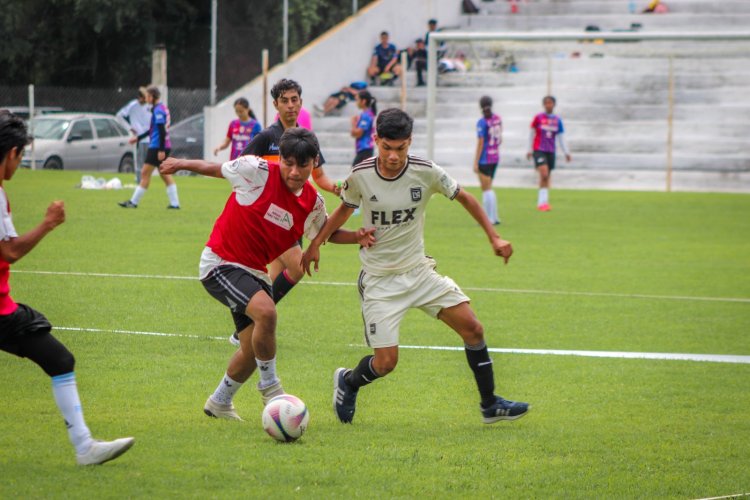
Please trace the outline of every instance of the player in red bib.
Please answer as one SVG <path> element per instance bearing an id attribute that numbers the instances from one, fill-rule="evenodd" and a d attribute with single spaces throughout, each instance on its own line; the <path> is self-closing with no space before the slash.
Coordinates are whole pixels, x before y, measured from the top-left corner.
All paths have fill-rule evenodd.
<path id="1" fill-rule="evenodd" d="M 279 141 L 280 159 L 279 163 L 248 155 L 223 164 L 194 160 L 167 159 L 162 165 L 162 171 L 170 174 L 180 170 L 187 170 L 204 175 L 228 179 L 234 189 L 215 224 L 201 257 L 200 266 L 200 279 L 207 291 L 230 309 L 240 340 L 240 347 L 230 360 L 226 373 L 215 391 L 206 402 L 203 412 L 212 417 L 240 420 L 232 403 L 233 397 L 245 381 L 260 367 L 260 380 L 257 386 L 265 402 L 284 392 L 276 372 L 276 309 L 267 266 L 291 247 L 296 246 L 303 234 L 310 238 L 315 237 L 327 219 L 324 201 L 308 180 L 319 156 L 319 146 L 314 134 L 302 128 L 288 128 Z M 329 239 L 336 243 L 357 243 L 368 248 L 373 241 L 372 230 L 361 229 L 357 232 L 339 231 Z"/>
<path id="2" fill-rule="evenodd" d="M 96 465 L 114 459 L 126 452 L 135 443 L 132 437 L 107 442 L 94 440 L 84 420 L 74 371 L 75 361 L 73 354 L 51 334 L 52 325 L 43 314 L 24 304 L 18 304 L 11 298 L 9 285 L 10 265 L 27 255 L 46 235 L 65 221 L 65 210 L 63 201 L 55 201 L 50 204 L 42 222 L 21 236 L 16 232 L 12 220 L 10 206 L 3 187 L 3 181 L 10 181 L 19 165 L 26 145 L 31 141 L 23 120 L 6 110 L 0 110 L 0 350 L 29 359 L 39 365 L 51 379 L 54 399 L 64 419 L 70 440 L 76 451 L 77 463 L 81 465 Z M 25 375 L 18 373 L 19 378 Z"/>

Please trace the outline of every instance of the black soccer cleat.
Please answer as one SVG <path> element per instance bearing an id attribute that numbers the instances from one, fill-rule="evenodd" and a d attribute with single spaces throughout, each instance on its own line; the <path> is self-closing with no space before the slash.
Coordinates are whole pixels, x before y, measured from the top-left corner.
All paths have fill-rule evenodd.
<path id="1" fill-rule="evenodd" d="M 136 208 L 139 206 L 136 204 L 132 203 L 132 201 L 128 200 L 122 202 L 118 202 L 118 205 L 124 208 Z"/>
<path id="2" fill-rule="evenodd" d="M 490 406 L 486 408 L 480 405 L 481 412 L 483 417 L 484 424 L 491 424 L 503 420 L 514 420 L 522 417 L 527 414 L 530 408 L 529 403 L 519 402 L 515 402 L 506 400 L 499 396 L 495 396 L 495 402 Z"/>
<path id="3" fill-rule="evenodd" d="M 358 391 L 350 386 L 345 379 L 346 375 L 352 370 L 345 368 L 338 368 L 334 374 L 333 409 L 338 419 L 343 423 L 351 423 L 353 419 L 356 407 L 356 399 Z"/>

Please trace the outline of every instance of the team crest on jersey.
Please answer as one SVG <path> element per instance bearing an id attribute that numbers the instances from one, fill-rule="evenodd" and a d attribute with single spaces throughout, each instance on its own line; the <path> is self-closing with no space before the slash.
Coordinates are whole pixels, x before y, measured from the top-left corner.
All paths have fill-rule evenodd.
<path id="1" fill-rule="evenodd" d="M 411 198 L 413 202 L 417 202 L 421 200 L 422 196 L 422 188 L 420 187 L 412 187 L 411 189 L 410 187 Z"/>
<path id="2" fill-rule="evenodd" d="M 264 217 L 264 219 L 286 230 L 291 230 L 294 224 L 293 215 L 284 209 L 272 203 L 271 203 Z"/>

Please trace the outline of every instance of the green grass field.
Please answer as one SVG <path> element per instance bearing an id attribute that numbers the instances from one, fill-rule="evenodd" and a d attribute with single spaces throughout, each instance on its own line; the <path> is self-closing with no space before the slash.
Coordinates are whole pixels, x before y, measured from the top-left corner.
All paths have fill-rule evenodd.
<path id="1" fill-rule="evenodd" d="M 202 405 L 221 378 L 233 349 L 225 339 L 233 331 L 229 312 L 207 294 L 195 278 L 200 252 L 228 194 L 228 184 L 217 179 L 178 178 L 183 210 L 169 212 L 162 184 L 157 180 L 136 211 L 116 206 L 131 193 L 75 190 L 81 173 L 20 171 L 6 187 L 19 233 L 38 223 L 51 199 L 65 199 L 68 220 L 14 267 L 11 282 L 13 298 L 43 311 L 57 328 L 54 333 L 77 355 L 77 377 L 87 423 L 99 439 L 135 435 L 136 447 L 119 459 L 100 467 L 78 468 L 45 373 L 28 361 L 0 354 L 0 498 L 168 498 L 313 497 L 697 498 L 750 492 L 750 364 L 501 353 L 493 354 L 499 394 L 532 403 L 533 411 L 518 422 L 482 425 L 475 386 L 462 351 L 402 349 L 397 371 L 361 391 L 354 425 L 340 425 L 331 411 L 331 373 L 339 366 L 353 366 L 365 353 L 355 283 L 359 264 L 354 246 L 324 246 L 319 274 L 299 285 L 279 306 L 278 367 L 286 390 L 303 398 L 312 412 L 309 430 L 299 442 L 287 445 L 273 442 L 260 428 L 261 402 L 252 379 L 234 401 L 245 422 L 216 421 L 203 416 Z M 553 213 L 535 211 L 535 190 L 498 190 L 503 236 L 514 243 L 515 253 L 508 266 L 493 255 L 482 232 L 459 205 L 436 196 L 428 209 L 426 247 L 439 263 L 438 270 L 454 278 L 471 297 L 492 348 L 510 348 L 750 355 L 750 197 L 740 195 L 552 190 Z M 418 346 L 461 346 L 457 334 L 416 310 L 402 324 L 401 344 Z M 131 332 L 168 333 L 176 336 L 143 335 Z"/>

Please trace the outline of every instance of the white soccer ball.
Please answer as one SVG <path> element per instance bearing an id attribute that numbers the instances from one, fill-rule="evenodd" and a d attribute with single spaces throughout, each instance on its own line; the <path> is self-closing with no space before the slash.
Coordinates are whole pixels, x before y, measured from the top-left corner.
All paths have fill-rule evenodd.
<path id="1" fill-rule="evenodd" d="M 262 413 L 262 421 L 263 427 L 268 434 L 275 439 L 284 442 L 289 442 L 294 441 L 301 437 L 305 431 L 309 422 L 310 415 L 304 402 L 300 399 L 292 395 L 284 394 L 275 397 L 268 402 Z"/>

